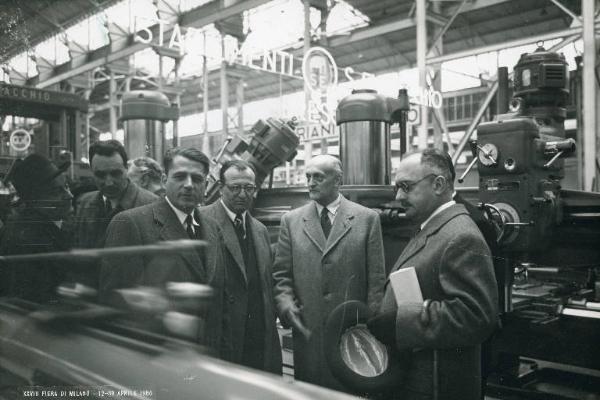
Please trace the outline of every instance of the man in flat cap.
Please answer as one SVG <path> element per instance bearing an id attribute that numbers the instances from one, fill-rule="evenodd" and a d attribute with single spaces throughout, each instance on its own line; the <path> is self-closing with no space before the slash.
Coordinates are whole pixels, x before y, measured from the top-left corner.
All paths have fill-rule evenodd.
<path id="1" fill-rule="evenodd" d="M 64 170 L 70 165 L 64 164 L 59 168 L 41 154 L 31 154 L 23 160 L 17 160 L 8 177 L 15 188 L 20 199 L 20 204 L 16 210 L 8 219 L 0 234 L 0 255 L 24 255 L 68 250 L 69 240 L 62 229 L 63 221 L 72 214 L 72 195 L 67 185 Z M 56 297 L 56 288 L 63 280 L 66 274 L 64 262 L 35 261 L 31 262 L 8 263 L 0 264 L 0 295 L 14 296 L 41 303 L 48 302 Z"/>

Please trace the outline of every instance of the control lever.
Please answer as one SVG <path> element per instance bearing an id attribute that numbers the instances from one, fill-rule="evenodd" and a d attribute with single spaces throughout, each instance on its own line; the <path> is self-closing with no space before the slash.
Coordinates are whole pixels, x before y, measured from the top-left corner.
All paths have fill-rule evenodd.
<path id="1" fill-rule="evenodd" d="M 476 140 L 470 140 L 469 143 L 471 150 L 473 158 L 473 159 L 467 167 L 465 171 L 458 180 L 459 183 L 463 183 L 465 177 L 470 171 L 477 161 L 477 154 L 478 148 Z"/>
<path id="2" fill-rule="evenodd" d="M 470 171 L 477 161 L 478 159 L 478 152 L 482 153 L 484 157 L 491 161 L 491 165 L 497 165 L 498 161 L 492 154 L 492 150 L 487 150 L 481 146 L 479 146 L 475 140 L 470 141 L 471 150 L 473 155 L 473 159 L 468 166 L 465 171 L 458 180 L 458 183 L 463 183 L 466 176 Z"/>
<path id="3" fill-rule="evenodd" d="M 574 139 L 569 138 L 569 139 L 558 141 L 554 141 L 545 143 L 544 154 L 547 156 L 554 155 L 546 164 L 544 164 L 543 168 L 547 169 L 560 157 L 571 153 L 575 151 L 576 143 Z"/>

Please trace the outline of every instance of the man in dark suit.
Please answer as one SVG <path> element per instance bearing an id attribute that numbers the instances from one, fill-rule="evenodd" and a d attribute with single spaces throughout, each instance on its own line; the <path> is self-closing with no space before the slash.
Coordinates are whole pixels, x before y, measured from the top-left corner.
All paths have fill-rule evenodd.
<path id="1" fill-rule="evenodd" d="M 168 282 L 191 282 L 211 285 L 215 292 L 212 305 L 207 315 L 204 342 L 220 354 L 226 344 L 223 337 L 223 289 L 225 274 L 223 263 L 222 238 L 219 227 L 215 221 L 198 213 L 196 208 L 204 199 L 205 183 L 209 168 L 209 161 L 205 154 L 194 148 L 175 148 L 167 151 L 164 157 L 166 197 L 155 202 L 138 208 L 124 211 L 116 215 L 108 226 L 105 247 L 152 244 L 157 242 L 184 239 L 202 239 L 210 244 L 199 251 L 192 250 L 166 254 L 161 257 L 140 255 L 135 257 L 107 257 L 102 263 L 100 278 L 100 294 L 103 301 L 112 301 L 115 289 L 140 285 L 162 287 Z"/>
<path id="2" fill-rule="evenodd" d="M 225 297 L 228 303 L 228 324 L 232 347 L 229 361 L 278 374 L 282 372 L 281 350 L 276 324 L 276 315 L 273 298 L 272 263 L 272 255 L 268 232 L 265 226 L 249 214 L 256 188 L 254 169 L 248 162 L 237 160 L 224 162 L 220 171 L 220 187 L 221 199 L 211 205 L 200 209 L 200 214 L 208 216 L 217 221 L 222 230 L 226 251 L 227 276 L 225 290 Z"/>
<path id="3" fill-rule="evenodd" d="M 479 400 L 481 396 L 480 344 L 487 338 L 498 323 L 498 295 L 490 251 L 481 233 L 463 206 L 456 203 L 452 198 L 454 190 L 450 168 L 444 155 L 436 150 L 426 150 L 406 157 L 401 163 L 396 177 L 397 199 L 403 205 L 407 217 L 420 226 L 420 230 L 408 244 L 392 269 L 392 273 L 401 268 L 414 267 L 424 300 L 396 303 L 392 287 L 388 282 L 379 314 L 367 322 L 368 327 L 382 342 L 402 350 L 412 350 L 412 358 L 402 390 L 396 393 L 398 399 L 454 399 Z"/>
<path id="4" fill-rule="evenodd" d="M 135 185 L 127 178 L 127 155 L 121 143 L 115 140 L 110 140 L 103 142 L 96 142 L 89 148 L 89 159 L 95 182 L 98 190 L 83 194 L 77 201 L 76 206 L 75 232 L 73 247 L 78 248 L 103 248 L 108 223 L 119 212 L 154 202 L 158 197 L 150 192 Z M 90 265 L 73 272 L 73 279 L 93 288 L 98 288 L 99 265 L 95 264 Z"/>
<path id="5" fill-rule="evenodd" d="M 373 312 L 379 309 L 385 279 L 384 258 L 380 220 L 376 212 L 346 199 L 338 192 L 342 182 L 342 166 L 339 159 L 328 155 L 320 155 L 311 159 L 306 166 L 306 176 L 311 202 L 284 215 L 281 221 L 279 240 L 274 264 L 275 300 L 279 315 L 283 323 L 293 326 L 294 354 L 294 374 L 297 379 L 340 390 L 347 390 L 332 374 L 326 359 L 324 349 L 324 329 L 328 316 L 339 305 L 348 300 L 362 301 Z M 303 328 L 298 322 L 302 322 L 311 334 L 302 334 Z"/>
<path id="6" fill-rule="evenodd" d="M 68 165 L 59 168 L 41 154 L 31 154 L 23 160 L 17 160 L 8 178 L 14 185 L 22 203 L 9 217 L 5 225 L 0 232 L 0 255 L 25 255 L 63 251 L 68 250 L 69 243 L 68 236 L 62 229 L 64 220 L 72 215 L 72 195 L 67 185 L 64 171 Z M 42 303 L 57 299 L 56 287 L 66 278 L 65 261 L 28 261 L 16 263 L 0 265 L 0 296 L 8 295 Z"/>

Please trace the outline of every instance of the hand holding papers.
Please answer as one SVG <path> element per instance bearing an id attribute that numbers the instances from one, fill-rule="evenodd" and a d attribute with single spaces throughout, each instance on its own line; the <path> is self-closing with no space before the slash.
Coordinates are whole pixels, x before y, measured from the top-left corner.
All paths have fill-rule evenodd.
<path id="1" fill-rule="evenodd" d="M 408 267 L 397 270 L 389 275 L 390 283 L 392 287 L 397 305 L 406 302 L 417 302 L 422 303 L 423 299 L 416 272 L 414 267 Z"/>

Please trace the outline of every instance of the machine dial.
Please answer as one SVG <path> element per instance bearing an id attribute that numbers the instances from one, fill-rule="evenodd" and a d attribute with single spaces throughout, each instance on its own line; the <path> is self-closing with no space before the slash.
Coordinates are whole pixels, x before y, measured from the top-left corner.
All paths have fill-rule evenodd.
<path id="1" fill-rule="evenodd" d="M 478 146 L 479 151 L 478 154 L 479 161 L 485 166 L 492 166 L 497 165 L 498 161 L 498 150 L 495 144 L 487 143 L 482 146 Z"/>

